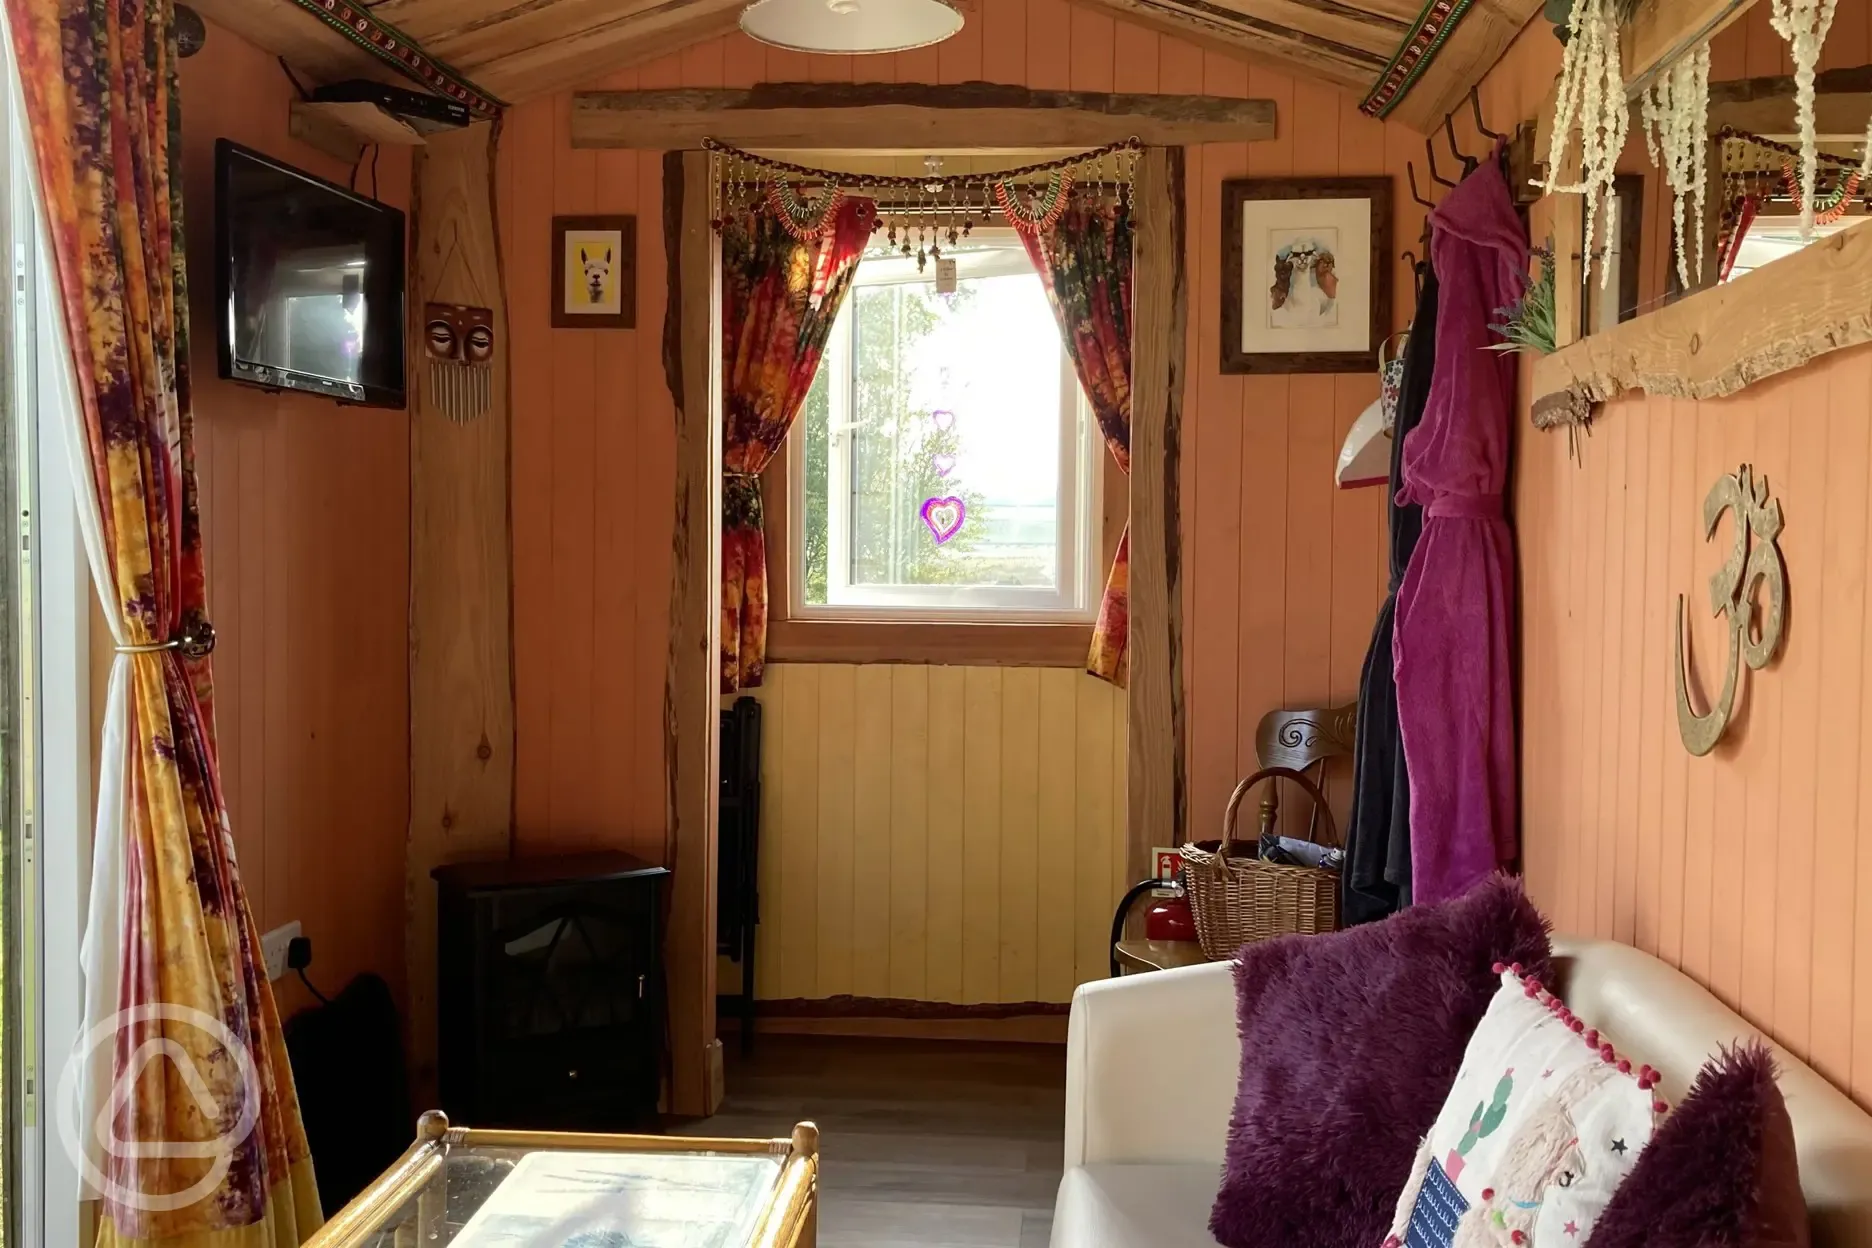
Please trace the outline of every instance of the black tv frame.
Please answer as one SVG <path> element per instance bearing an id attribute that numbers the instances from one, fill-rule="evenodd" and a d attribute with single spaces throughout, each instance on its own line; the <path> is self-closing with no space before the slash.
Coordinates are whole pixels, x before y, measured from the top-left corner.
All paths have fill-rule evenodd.
<path id="1" fill-rule="evenodd" d="M 407 227 L 403 211 L 226 138 L 219 138 L 215 150 L 215 292 L 217 371 L 220 378 L 273 391 L 286 390 L 331 398 L 342 404 L 402 409 L 407 407 L 409 356 Z M 232 339 L 233 317 L 232 258 L 227 188 L 232 162 L 237 156 L 267 166 L 282 174 L 310 183 L 394 221 L 400 262 L 396 272 L 396 323 L 403 340 L 403 375 L 395 387 L 347 382 L 235 360 Z"/>

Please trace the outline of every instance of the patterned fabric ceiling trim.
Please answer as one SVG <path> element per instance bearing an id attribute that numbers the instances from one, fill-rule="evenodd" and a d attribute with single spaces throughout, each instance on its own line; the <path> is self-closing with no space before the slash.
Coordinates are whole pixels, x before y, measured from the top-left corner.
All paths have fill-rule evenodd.
<path id="1" fill-rule="evenodd" d="M 1424 9 L 1360 106 L 1360 110 L 1369 116 L 1384 118 L 1399 103 L 1420 78 L 1469 9 L 1472 0 L 1429 0 Z"/>
<path id="2" fill-rule="evenodd" d="M 506 106 L 505 102 L 488 94 L 456 70 L 429 54 L 416 42 L 392 26 L 370 15 L 369 11 L 342 0 L 290 0 L 294 4 L 332 27 L 361 47 L 433 91 L 466 106 L 477 118 L 496 118 Z"/>

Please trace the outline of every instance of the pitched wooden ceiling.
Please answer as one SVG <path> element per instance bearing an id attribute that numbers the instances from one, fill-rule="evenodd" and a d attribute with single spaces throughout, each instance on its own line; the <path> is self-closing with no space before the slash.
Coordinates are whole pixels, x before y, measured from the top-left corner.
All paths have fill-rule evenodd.
<path id="1" fill-rule="evenodd" d="M 1365 94 L 1389 76 L 1395 88 L 1420 57 L 1425 65 L 1398 94 L 1391 116 L 1425 131 L 1462 99 L 1539 8 L 1541 0 L 1428 0 L 1336 0 L 1077 0 L 1143 26 L 1243 59 L 1265 62 Z M 495 98 L 516 101 L 590 83 L 609 71 L 649 60 L 733 29 L 744 0 L 353 0 L 359 9 L 397 29 Z M 365 75 L 384 78 L 391 68 L 290 0 L 193 0 L 202 15 L 241 34 L 320 78 Z M 960 0 L 965 13 L 996 0 Z M 1414 46 L 1420 55 L 1397 66 L 1399 54 Z M 1374 112 L 1389 97 L 1373 97 Z"/>

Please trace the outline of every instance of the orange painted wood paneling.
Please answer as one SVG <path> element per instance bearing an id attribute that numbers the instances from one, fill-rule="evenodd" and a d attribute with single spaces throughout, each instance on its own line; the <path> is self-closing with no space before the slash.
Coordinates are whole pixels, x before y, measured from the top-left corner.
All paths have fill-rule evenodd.
<path id="1" fill-rule="evenodd" d="M 1580 459 L 1569 463 L 1565 437 L 1527 432 L 1520 445 L 1514 496 L 1523 554 L 1524 837 L 1531 890 L 1559 929 L 1626 940 L 1677 964 L 1860 1100 L 1872 1106 L 1872 870 L 1872 796 L 1865 793 L 1868 532 L 1866 408 L 1872 401 L 1872 348 L 1853 348 L 1713 403 L 1638 396 L 1606 404 Z M 1709 619 L 1702 582 L 1721 559 L 1730 521 L 1706 544 L 1700 522 L 1702 497 L 1717 476 L 1747 461 L 1783 502 L 1789 604 L 1781 654 L 1763 673 L 1748 673 L 1732 729 L 1709 757 L 1690 758 L 1678 738 L 1671 683 L 1671 611 L 1684 594 L 1703 688 L 1719 685 L 1726 644 L 1720 623 Z"/>
<path id="2" fill-rule="evenodd" d="M 1207 93 L 1275 99 L 1281 132 L 1273 142 L 1203 146 L 1187 152 L 1190 371 L 1185 398 L 1182 496 L 1188 756 L 1193 828 L 1209 836 L 1232 784 L 1253 765 L 1253 726 L 1270 709 L 1351 698 L 1385 576 L 1382 490 L 1336 491 L 1330 471 L 1345 430 L 1377 392 L 1373 377 L 1221 377 L 1217 367 L 1221 180 L 1246 176 L 1395 174 L 1398 246 L 1415 239 L 1421 220 L 1402 189 L 1403 160 L 1423 155 L 1419 135 L 1359 116 L 1352 95 L 1211 53 L 1061 0 L 985 0 L 956 41 L 886 57 L 823 58 L 779 51 L 731 34 L 604 80 L 619 89 L 793 80 L 951 82 L 976 78 L 1058 89 Z M 660 154 L 572 152 L 563 135 L 567 95 L 515 107 L 500 157 L 515 342 L 514 501 L 519 846 L 620 845 L 660 858 L 665 817 L 662 724 L 674 435 L 660 352 L 665 287 Z M 897 885 L 909 845 L 891 829 L 892 942 L 923 963 L 889 962 L 890 991 L 947 1000 L 988 999 L 1022 988 L 1057 992 L 1096 959 L 1090 942 L 1015 950 L 1031 925 L 1030 908 L 1103 898 L 1122 873 L 1101 865 L 1057 900 L 977 886 L 1002 851 L 1045 861 L 1050 824 L 1033 833 L 1011 815 L 1027 801 L 1024 770 L 1012 794 L 970 816 L 953 791 L 929 790 L 925 874 L 916 897 Z M 764 859 L 788 910 L 818 916 L 774 945 L 759 990 L 821 996 L 878 973 L 825 955 L 857 915 L 824 913 L 825 889 L 848 893 L 877 866 L 816 823 L 812 846 L 769 847 Z M 634 212 L 638 222 L 638 328 L 619 332 L 547 329 L 545 252 L 553 212 Z M 934 669 L 910 691 L 932 717 L 973 708 L 987 734 L 987 675 L 970 686 Z M 842 812 L 851 799 L 819 790 L 823 741 L 770 740 L 770 752 L 811 754 L 814 780 L 782 783 L 781 807 Z M 1410 313 L 1409 273 L 1399 266 L 1394 301 L 1400 326 Z M 1041 795 L 1055 792 L 1044 743 L 1037 764 Z M 989 767 L 987 755 L 956 753 L 957 769 Z M 795 692 L 821 706 L 828 690 L 821 681 Z M 823 850 L 833 853 L 834 876 L 809 869 Z M 1349 776 L 1332 783 L 1342 817 Z M 914 913 L 914 930 L 897 931 L 899 915 Z M 1026 719 L 1001 723 L 1025 737 Z"/>
<path id="3" fill-rule="evenodd" d="M 374 970 L 403 992 L 403 879 L 409 803 L 407 630 L 409 511 L 408 430 L 404 412 L 344 407 L 311 397 L 265 393 L 216 378 L 213 291 L 213 143 L 224 136 L 343 184 L 350 168 L 287 137 L 288 104 L 295 91 L 272 56 L 215 27 L 202 53 L 182 63 L 184 200 L 192 295 L 195 432 L 212 618 L 219 634 L 215 665 L 220 760 L 241 875 L 256 922 L 262 930 L 298 919 L 315 946 L 314 980 L 333 992 L 358 973 Z M 377 162 L 376 189 L 383 201 L 407 208 L 411 171 L 407 149 L 386 149 Z M 275 984 L 286 1014 L 311 1001 L 295 980 Z"/>

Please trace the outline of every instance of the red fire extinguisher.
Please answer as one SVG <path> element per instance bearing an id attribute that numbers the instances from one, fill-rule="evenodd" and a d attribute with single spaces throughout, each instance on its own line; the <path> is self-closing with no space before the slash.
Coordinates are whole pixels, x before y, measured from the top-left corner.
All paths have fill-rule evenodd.
<path id="1" fill-rule="evenodd" d="M 1145 936 L 1150 941 L 1195 941 L 1197 937 L 1192 914 L 1187 896 L 1179 883 L 1169 896 L 1154 897 L 1145 915 Z"/>

